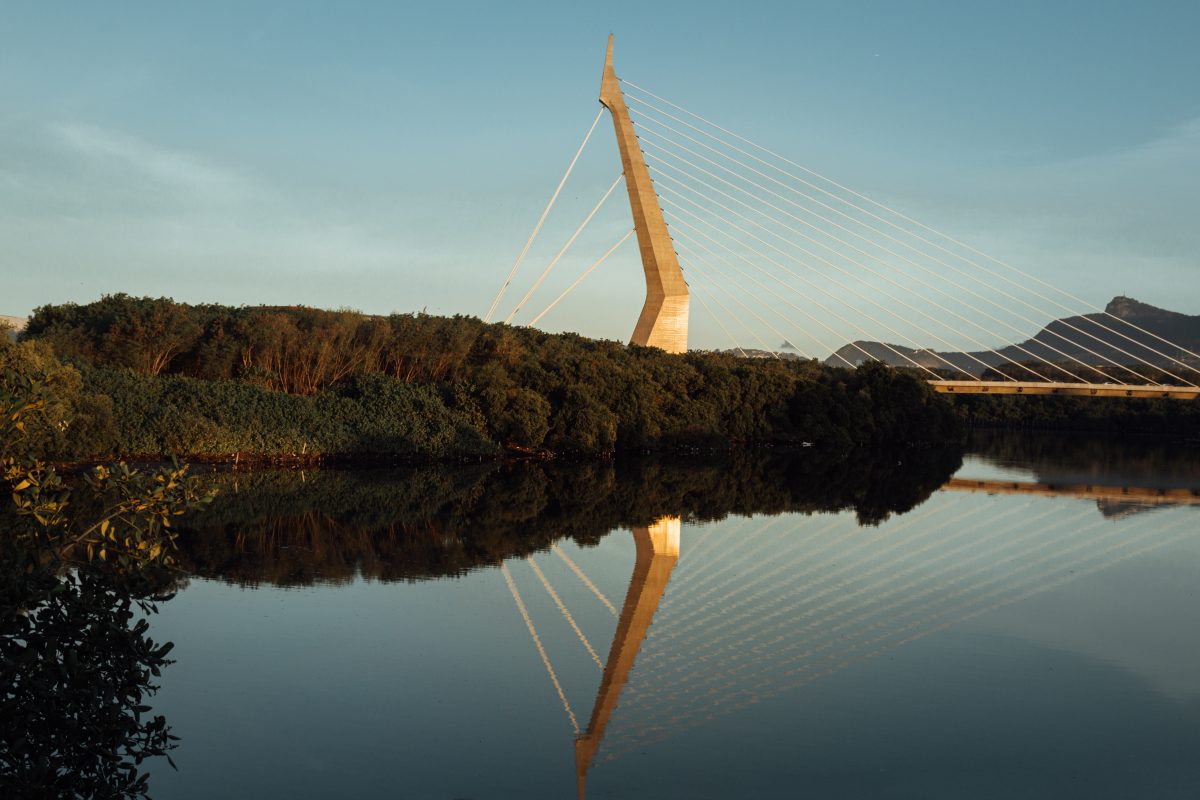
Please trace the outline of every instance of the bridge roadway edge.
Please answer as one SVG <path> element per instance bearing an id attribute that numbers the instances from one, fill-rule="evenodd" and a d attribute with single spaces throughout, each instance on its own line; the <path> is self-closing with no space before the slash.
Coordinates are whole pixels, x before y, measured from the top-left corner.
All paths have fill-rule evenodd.
<path id="1" fill-rule="evenodd" d="M 1042 395 L 1105 398 L 1129 398 L 1195 400 L 1200 396 L 1200 387 L 1168 386 L 1150 384 L 1140 385 L 1096 384 L 1024 381 L 975 381 L 929 380 L 935 392 L 947 394 Z"/>

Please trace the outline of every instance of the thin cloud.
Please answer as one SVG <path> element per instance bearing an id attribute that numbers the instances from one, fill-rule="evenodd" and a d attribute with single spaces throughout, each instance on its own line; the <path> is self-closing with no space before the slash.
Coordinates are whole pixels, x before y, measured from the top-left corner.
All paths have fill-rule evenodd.
<path id="1" fill-rule="evenodd" d="M 203 197 L 229 199 L 249 194 L 253 188 L 250 183 L 233 171 L 207 163 L 189 154 L 165 148 L 117 131 L 80 123 L 52 123 L 49 128 L 57 140 L 79 155 L 106 166 L 133 172 L 171 188 Z"/>
<path id="2" fill-rule="evenodd" d="M 365 197 L 343 207 L 314 192 L 284 191 L 266 179 L 182 149 L 164 146 L 146 137 L 78 121 L 35 120 L 29 124 L 0 126 L 0 240 L 7 244 L 0 256 L 0 275 L 19 269 L 39 279 L 19 282 L 3 300 L 0 313 L 20 313 L 46 302 L 90 299 L 109 291 L 175 295 L 181 299 L 235 302 L 304 302 L 316 305 L 353 305 L 376 311 L 435 302 L 440 275 L 461 265 L 441 240 L 399 225 L 393 211 L 381 212 Z"/>

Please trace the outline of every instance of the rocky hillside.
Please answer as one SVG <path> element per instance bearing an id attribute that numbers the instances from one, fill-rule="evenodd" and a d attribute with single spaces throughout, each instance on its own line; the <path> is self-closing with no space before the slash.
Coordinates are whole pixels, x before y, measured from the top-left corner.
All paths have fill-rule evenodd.
<path id="1" fill-rule="evenodd" d="M 995 352 L 938 352 L 872 342 L 859 341 L 842 347 L 825 363 L 845 366 L 844 358 L 854 365 L 867 359 L 863 349 L 874 358 L 895 365 L 911 365 L 898 352 L 929 368 L 947 366 L 939 357 L 974 374 L 980 374 L 986 366 L 1033 360 L 1030 354 L 1043 361 L 1062 362 L 1067 356 L 1092 364 L 1106 363 L 1105 358 L 1123 364 L 1134 362 L 1124 351 L 1146 359 L 1157 366 L 1170 367 L 1175 363 L 1164 356 L 1172 356 L 1200 368 L 1200 359 L 1172 349 L 1149 334 L 1154 334 L 1175 343 L 1184 350 L 1200 353 L 1200 315 L 1188 315 L 1163 309 L 1120 295 L 1107 304 L 1104 315 L 1097 313 L 1054 320 L 1030 339 L 1000 348 Z M 1123 319 L 1150 333 L 1143 333 L 1118 321 Z M 1145 344 L 1165 355 L 1157 355 L 1138 344 Z"/>
<path id="2" fill-rule="evenodd" d="M 0 315 L 0 329 L 7 329 L 7 334 L 11 339 L 15 340 L 17 333 L 25 328 L 27 319 L 23 317 Z"/>

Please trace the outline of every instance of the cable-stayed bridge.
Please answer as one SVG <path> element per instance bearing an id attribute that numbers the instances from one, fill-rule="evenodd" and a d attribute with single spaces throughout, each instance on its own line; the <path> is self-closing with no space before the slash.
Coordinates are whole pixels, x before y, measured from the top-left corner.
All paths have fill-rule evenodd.
<path id="1" fill-rule="evenodd" d="M 1196 399 L 1200 394 L 1200 356 L 1190 347 L 1100 307 L 749 139 L 634 82 L 616 77 L 611 36 L 602 74 L 600 109 L 484 317 L 493 320 L 607 109 L 611 115 L 621 160 L 620 172 L 503 320 L 515 324 L 536 325 L 631 239 L 636 239 L 646 281 L 646 298 L 630 341 L 674 352 L 687 351 L 692 297 L 738 352 L 821 358 L 848 367 L 879 358 L 922 375 L 938 392 Z M 531 300 L 624 180 L 633 224 L 535 315 Z"/>
<path id="2" fill-rule="evenodd" d="M 954 480 L 921 507 L 874 527 L 862 527 L 850 513 L 758 517 L 689 526 L 672 517 L 632 531 L 636 553 L 627 586 L 590 575 L 585 552 L 572 557 L 563 547 L 501 565 L 505 581 L 547 678 L 546 703 L 556 696 L 564 711 L 564 736 L 574 733 L 578 792 L 582 798 L 590 774 L 617 760 L 786 692 L 796 691 L 928 636 L 1195 536 L 1197 493 L 1120 486 L 1054 487 L 1036 483 Z M 1091 502 L 1122 497 L 1145 511 L 1116 519 L 1103 517 Z M 563 674 L 554 665 L 573 661 L 576 666 Z M 544 593 L 553 603 L 538 606 L 532 601 Z M 586 652 L 588 659 L 569 659 L 573 651 Z"/>

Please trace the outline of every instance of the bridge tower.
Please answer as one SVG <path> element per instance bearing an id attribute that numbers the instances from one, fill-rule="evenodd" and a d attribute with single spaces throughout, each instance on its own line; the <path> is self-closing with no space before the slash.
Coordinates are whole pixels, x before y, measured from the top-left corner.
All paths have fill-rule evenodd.
<path id="1" fill-rule="evenodd" d="M 632 344 L 658 347 L 670 353 L 687 352 L 689 294 L 663 214 L 629 115 L 621 88 L 613 67 L 613 38 L 610 34 L 603 71 L 600 101 L 610 112 L 614 125 L 647 286 L 646 299 L 631 339 Z"/>

